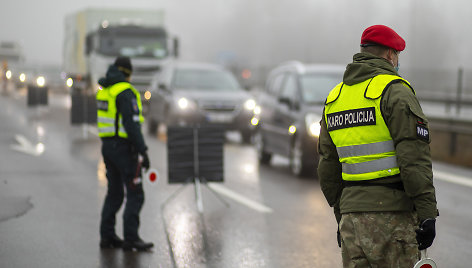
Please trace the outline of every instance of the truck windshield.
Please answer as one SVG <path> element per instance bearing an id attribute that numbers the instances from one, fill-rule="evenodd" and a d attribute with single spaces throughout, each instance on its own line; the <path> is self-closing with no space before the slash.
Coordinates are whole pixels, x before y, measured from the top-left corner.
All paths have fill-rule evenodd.
<path id="1" fill-rule="evenodd" d="M 176 69 L 173 81 L 173 88 L 188 90 L 198 90 L 200 89 L 216 91 L 232 91 L 240 89 L 238 83 L 232 74 L 228 72 L 215 70 L 191 69 Z"/>
<path id="2" fill-rule="evenodd" d="M 168 55 L 167 46 L 167 39 L 165 33 L 159 33 L 155 31 L 141 31 L 143 30 L 134 32 L 126 31 L 101 32 L 100 37 L 100 46 L 99 50 L 101 54 L 112 56 L 146 57 L 164 58 Z"/>
<path id="3" fill-rule="evenodd" d="M 331 90 L 341 81 L 342 75 L 331 74 L 315 73 L 309 73 L 301 76 L 301 83 L 303 100 L 308 103 L 322 103 L 326 98 Z"/>

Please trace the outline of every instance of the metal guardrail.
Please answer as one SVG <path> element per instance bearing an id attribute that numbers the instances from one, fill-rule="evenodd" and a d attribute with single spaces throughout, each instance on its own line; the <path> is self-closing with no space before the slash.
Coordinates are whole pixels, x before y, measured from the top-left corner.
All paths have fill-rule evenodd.
<path id="1" fill-rule="evenodd" d="M 432 129 L 459 134 L 461 134 L 472 135 L 472 117 L 471 120 L 467 120 L 454 118 L 446 118 L 442 117 L 428 116 L 428 118 L 430 121 L 430 125 Z"/>
<path id="2" fill-rule="evenodd" d="M 427 96 L 420 96 L 418 97 L 420 101 L 443 103 L 447 105 L 465 105 L 472 106 L 472 97 L 466 96 L 468 97 L 464 97 L 458 98 L 448 95 L 431 95 Z"/>
<path id="3" fill-rule="evenodd" d="M 472 96 L 460 97 L 455 97 L 448 95 L 441 95 L 437 94 L 439 95 L 418 96 L 420 103 L 439 103 L 444 105 L 445 109 L 445 114 L 440 116 L 438 115 L 427 115 L 430 122 L 431 127 L 434 129 L 453 133 L 462 134 L 472 135 L 472 113 L 470 117 L 458 116 L 464 108 L 468 109 L 472 109 Z"/>

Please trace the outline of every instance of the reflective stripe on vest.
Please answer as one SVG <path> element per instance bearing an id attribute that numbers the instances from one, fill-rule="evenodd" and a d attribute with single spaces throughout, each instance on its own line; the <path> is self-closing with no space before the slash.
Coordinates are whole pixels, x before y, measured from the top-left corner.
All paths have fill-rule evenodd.
<path id="1" fill-rule="evenodd" d="M 388 140 L 390 141 L 379 142 L 367 144 L 353 145 L 351 146 L 337 147 L 337 150 L 339 158 L 344 158 L 357 156 L 361 156 L 377 154 L 394 151 L 395 150 L 394 145 L 392 140 Z"/>
<path id="2" fill-rule="evenodd" d="M 384 91 L 390 84 L 400 82 L 411 88 L 408 82 L 399 76 L 389 75 L 379 75 L 373 78 L 351 86 L 340 83 L 331 91 L 326 101 L 325 110 L 325 119 L 329 133 L 336 147 L 342 168 L 342 179 L 348 181 L 370 180 L 395 175 L 400 173 L 397 162 L 394 144 L 387 126 L 383 118 L 380 108 L 381 97 Z"/>
<path id="3" fill-rule="evenodd" d="M 359 175 L 361 174 L 375 172 L 379 170 L 389 170 L 391 172 L 398 167 L 396 159 L 396 156 L 389 156 L 391 157 L 382 158 L 375 160 L 364 162 L 357 163 L 353 164 L 342 163 L 343 173 L 351 175 Z"/>
<path id="4" fill-rule="evenodd" d="M 136 98 L 136 103 L 139 115 L 133 115 L 133 121 L 143 123 L 145 118 L 142 115 L 142 105 L 139 92 L 129 83 L 125 82 L 121 82 L 115 84 L 110 87 L 99 90 L 96 95 L 97 103 L 97 124 L 99 135 L 99 137 L 113 137 L 117 135 L 123 138 L 127 138 L 128 136 L 122 122 L 122 116 L 118 113 L 116 105 L 116 97 L 122 92 L 127 89 L 131 89 Z M 116 122 L 117 118 L 119 122 Z M 119 129 L 116 129 L 117 125 Z"/>

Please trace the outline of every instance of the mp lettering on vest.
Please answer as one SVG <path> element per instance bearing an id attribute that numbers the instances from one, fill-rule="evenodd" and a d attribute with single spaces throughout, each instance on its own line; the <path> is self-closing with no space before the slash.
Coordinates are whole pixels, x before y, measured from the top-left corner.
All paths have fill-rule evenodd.
<path id="1" fill-rule="evenodd" d="M 328 131 L 330 131 L 352 127 L 364 126 L 371 125 L 376 125 L 376 118 L 375 107 L 368 107 L 370 108 L 365 108 L 349 110 L 328 114 L 327 113 L 327 117 Z"/>

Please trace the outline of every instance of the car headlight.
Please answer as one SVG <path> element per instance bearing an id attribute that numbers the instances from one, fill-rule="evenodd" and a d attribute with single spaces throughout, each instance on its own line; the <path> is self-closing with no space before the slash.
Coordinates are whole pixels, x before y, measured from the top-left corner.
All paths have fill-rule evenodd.
<path id="1" fill-rule="evenodd" d="M 144 98 L 147 100 L 150 100 L 152 96 L 152 93 L 148 90 L 146 90 L 144 94 Z"/>
<path id="2" fill-rule="evenodd" d="M 177 102 L 178 105 L 180 109 L 184 110 L 188 108 L 188 100 L 185 98 L 180 98 Z"/>
<path id="3" fill-rule="evenodd" d="M 257 105 L 256 105 L 253 111 L 254 115 L 260 115 L 261 111 L 261 107 Z"/>
<path id="4" fill-rule="evenodd" d="M 321 115 L 320 115 L 313 113 L 309 113 L 305 115 L 305 118 L 306 128 L 308 132 L 311 136 L 318 137 L 320 133 L 321 128 L 320 125 Z"/>
<path id="5" fill-rule="evenodd" d="M 256 106 L 256 103 L 254 99 L 249 99 L 245 101 L 244 105 L 245 109 L 252 111 Z"/>
<path id="6" fill-rule="evenodd" d="M 72 78 L 68 78 L 66 81 L 66 83 L 67 87 L 71 88 L 73 85 L 73 79 Z"/>
<path id="7" fill-rule="evenodd" d="M 195 109 L 196 105 L 196 103 L 184 97 L 182 97 L 176 100 L 177 102 L 177 106 L 180 108 L 178 109 L 185 111 L 183 110 Z"/>
<path id="8" fill-rule="evenodd" d="M 38 78 L 37 76 L 36 82 L 39 87 L 44 87 L 46 83 L 46 81 L 44 77 L 45 76 L 39 76 Z"/>

